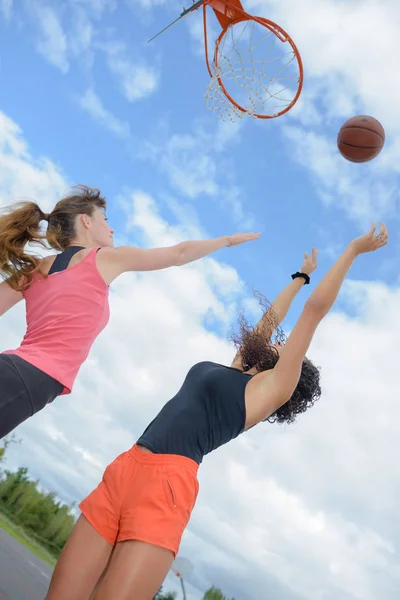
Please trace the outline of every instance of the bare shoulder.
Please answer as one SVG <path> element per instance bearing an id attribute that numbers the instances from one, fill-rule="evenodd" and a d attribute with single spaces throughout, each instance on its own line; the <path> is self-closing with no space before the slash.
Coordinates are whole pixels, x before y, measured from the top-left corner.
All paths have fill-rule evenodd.
<path id="1" fill-rule="evenodd" d="M 96 262 L 97 268 L 100 274 L 108 286 L 121 272 L 116 268 L 116 266 L 118 259 L 118 248 L 104 247 L 100 248 L 96 254 Z"/>
<path id="2" fill-rule="evenodd" d="M 96 260 L 98 265 L 103 264 L 107 262 L 114 261 L 117 259 L 118 253 L 119 248 L 109 247 L 103 247 L 98 250 L 98 251 L 96 255 Z"/>
<path id="3" fill-rule="evenodd" d="M 130 269 L 127 263 L 127 256 L 135 252 L 135 248 L 131 247 L 120 246 L 118 247 L 103 247 L 97 251 L 96 260 L 97 267 L 101 275 L 109 286 L 118 276 Z"/>
<path id="4" fill-rule="evenodd" d="M 288 398 L 285 396 L 285 392 L 277 385 L 274 369 L 254 375 L 247 385 L 245 393 L 246 419 L 246 429 L 254 425 L 267 418 L 277 410 L 280 406 L 286 402 Z"/>

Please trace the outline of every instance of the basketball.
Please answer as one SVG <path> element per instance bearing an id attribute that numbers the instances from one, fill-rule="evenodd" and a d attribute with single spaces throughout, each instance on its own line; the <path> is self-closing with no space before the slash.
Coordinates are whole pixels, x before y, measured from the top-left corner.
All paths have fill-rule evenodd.
<path id="1" fill-rule="evenodd" d="M 337 142 L 339 150 L 343 157 L 352 162 L 356 162 L 360 163 L 369 161 L 376 157 L 382 150 L 385 140 L 385 133 L 384 129 L 378 120 L 369 116 L 362 115 L 351 118 L 344 123 L 339 132 Z"/>

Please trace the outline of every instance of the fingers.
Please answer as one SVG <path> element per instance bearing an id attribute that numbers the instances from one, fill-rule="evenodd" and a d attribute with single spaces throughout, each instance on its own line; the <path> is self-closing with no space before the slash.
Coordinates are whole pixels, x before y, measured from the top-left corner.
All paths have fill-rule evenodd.
<path id="1" fill-rule="evenodd" d="M 244 242 L 251 241 L 259 238 L 261 234 L 262 233 L 248 233 L 246 234 L 242 234 L 242 238 L 239 242 L 239 243 Z"/>
<path id="2" fill-rule="evenodd" d="M 387 244 L 388 240 L 388 232 L 386 227 L 384 223 L 382 222 L 381 222 L 379 230 L 375 237 L 375 241 L 377 242 L 379 248 Z"/>
<path id="3" fill-rule="evenodd" d="M 262 234 L 260 233 L 252 233 L 254 232 L 244 233 L 240 232 L 235 234 L 226 236 L 226 245 L 229 246 L 234 246 L 242 244 L 248 241 L 251 241 L 259 238 Z"/>
<path id="4" fill-rule="evenodd" d="M 305 252 L 304 256 L 304 260 L 309 260 L 314 264 L 315 264 L 317 259 L 318 251 L 315 247 L 312 247 L 311 258 L 307 252 Z"/>
<path id="5" fill-rule="evenodd" d="M 247 240 L 251 240 L 259 238 L 261 235 L 261 233 L 256 233 L 251 232 L 247 233 L 241 233 L 236 235 L 243 236 L 243 239 Z"/>
<path id="6" fill-rule="evenodd" d="M 388 238 L 388 232 L 386 227 L 384 223 L 382 222 L 380 227 L 379 234 L 382 237 L 387 240 Z"/>

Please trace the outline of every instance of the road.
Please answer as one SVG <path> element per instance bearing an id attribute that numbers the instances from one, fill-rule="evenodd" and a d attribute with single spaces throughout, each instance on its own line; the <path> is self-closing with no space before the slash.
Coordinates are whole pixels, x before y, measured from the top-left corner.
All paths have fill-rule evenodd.
<path id="1" fill-rule="evenodd" d="M 4 530 L 0 529 L 0 600 L 43 600 L 47 592 L 52 572 L 52 568 L 40 559 L 12 537 L 7 534 Z"/>

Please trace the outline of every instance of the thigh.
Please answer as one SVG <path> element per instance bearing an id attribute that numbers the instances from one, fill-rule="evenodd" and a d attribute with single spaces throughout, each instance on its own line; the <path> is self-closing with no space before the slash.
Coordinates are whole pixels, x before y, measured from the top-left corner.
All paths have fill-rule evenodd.
<path id="1" fill-rule="evenodd" d="M 115 545 L 111 554 L 107 565 L 103 571 L 95 586 L 92 591 L 90 596 L 88 600 L 95 600 L 95 598 L 100 586 L 102 583 L 104 579 L 106 574 L 107 574 L 113 553 L 115 550 Z"/>
<path id="2" fill-rule="evenodd" d="M 130 540 L 117 543 L 104 577 L 95 595 L 93 600 L 152 600 L 160 588 L 170 569 L 174 559 L 174 555 L 172 551 L 142 541 Z"/>
<path id="3" fill-rule="evenodd" d="M 25 384 L 12 362 L 6 355 L 0 355 L 0 440 L 16 428 L 20 424 L 33 415 L 33 409 L 29 394 Z"/>
<path id="4" fill-rule="evenodd" d="M 44 600 L 88 600 L 92 592 L 107 566 L 113 550 L 113 545 L 106 541 L 94 528 L 82 514 L 78 520 L 62 552 L 53 574 L 48 592 Z"/>
<path id="5" fill-rule="evenodd" d="M 40 411 L 48 404 L 52 402 L 55 398 L 61 394 L 64 388 L 62 384 L 38 368 L 16 355 L 10 355 L 9 357 L 25 385 L 28 391 L 32 405 L 32 413 L 34 414 Z"/>

